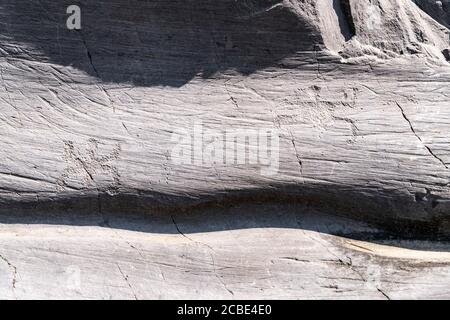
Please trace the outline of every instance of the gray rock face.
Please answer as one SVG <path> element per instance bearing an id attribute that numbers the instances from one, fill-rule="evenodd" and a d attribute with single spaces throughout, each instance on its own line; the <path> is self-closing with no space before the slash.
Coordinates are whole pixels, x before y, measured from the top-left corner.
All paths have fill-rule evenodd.
<path id="1" fill-rule="evenodd" d="M 313 51 L 315 45 L 321 43 L 321 35 L 313 26 L 279 1 L 214 1 L 210 0 L 190 1 L 138 1 L 113 0 L 109 1 L 82 1 L 82 29 L 77 32 L 66 29 L 65 24 L 67 17 L 65 10 L 72 1 L 12 2 L 6 2 L 2 9 L 2 19 L 7 26 L 5 36 L 13 38 L 3 49 L 8 56 L 21 57 L 30 53 L 23 46 L 31 46 L 40 53 L 39 60 L 55 64 L 74 67 L 106 82 L 125 83 L 129 82 L 141 86 L 167 86 L 180 87 L 199 75 L 207 78 L 218 72 L 232 69 L 247 74 L 263 69 L 297 53 Z"/>
<path id="2" fill-rule="evenodd" d="M 382 239 L 380 231 L 347 219 L 341 219 L 299 206 L 263 204 L 247 206 L 243 205 L 180 215 L 108 217 L 108 227 L 99 227 L 105 217 L 96 216 L 72 218 L 57 217 L 37 218 L 35 214 L 28 216 L 8 215 L 10 224 L 0 224 L 0 243 L 2 253 L 0 259 L 0 297 L 7 299 L 256 299 L 449 299 L 450 256 L 448 243 L 423 241 L 399 241 Z M 373 241 L 364 242 L 364 236 Z"/>
<path id="3" fill-rule="evenodd" d="M 445 55 L 449 46 L 447 29 L 410 1 L 401 0 L 236 1 L 227 0 L 175 1 L 80 1 L 82 30 L 68 30 L 66 8 L 72 2 L 43 0 L 30 2 L 3 0 L 0 4 L 0 121 L 2 160 L 0 164 L 0 202 L 2 211 L 96 211 L 145 212 L 150 208 L 168 210 L 174 207 L 220 202 L 281 200 L 298 201 L 382 224 L 398 231 L 444 235 L 449 235 L 450 185 L 450 111 L 448 107 L 450 92 L 450 68 Z M 244 130 L 260 133 L 270 131 L 278 142 L 267 163 L 260 160 L 239 163 L 234 157 L 211 162 L 211 137 L 230 142 L 222 151 L 236 150 L 235 134 Z M 435 6 L 421 1 L 422 8 L 435 17 Z M 196 149 L 196 129 L 201 127 L 201 146 Z M 189 152 L 189 160 L 176 151 L 181 147 Z"/>
<path id="4" fill-rule="evenodd" d="M 436 20 L 448 28 L 450 25 L 450 1 L 446 0 L 414 0 L 414 2 Z"/>

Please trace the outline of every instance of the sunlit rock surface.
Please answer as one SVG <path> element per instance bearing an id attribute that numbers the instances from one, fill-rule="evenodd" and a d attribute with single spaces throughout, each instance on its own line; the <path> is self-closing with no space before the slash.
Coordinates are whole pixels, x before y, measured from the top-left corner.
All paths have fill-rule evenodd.
<path id="1" fill-rule="evenodd" d="M 411 252 L 383 249 L 383 258 L 373 258 L 373 239 L 441 239 L 450 235 L 450 80 L 449 1 L 414 0 L 264 0 L 81 1 L 81 30 L 68 30 L 66 9 L 73 1 L 29 1 L 1 0 L 0 5 L 0 205 L 2 228 L 0 259 L 5 270 L 0 292 L 8 297 L 146 298 L 191 298 L 200 292 L 206 297 L 243 298 L 267 297 L 308 298 L 354 297 L 403 298 L 417 282 L 431 284 L 417 293 L 417 297 L 444 297 L 447 279 L 434 283 L 435 276 L 446 270 L 447 246 L 429 249 L 436 254 L 424 256 L 415 243 Z M 33 277 L 43 270 L 63 271 L 38 263 L 50 255 L 70 274 L 80 272 L 86 287 L 57 291 L 52 285 L 67 278 Z M 321 264 L 323 280 L 305 283 L 304 292 L 290 282 L 294 274 L 313 274 L 312 262 Z M 408 260 L 407 267 L 417 272 L 414 279 L 399 264 L 372 281 L 371 263 L 379 267 L 386 261 Z M 325 211 L 329 220 L 311 234 L 315 221 L 306 226 L 286 216 L 306 211 L 317 220 Z M 349 232 L 339 216 L 377 226 L 376 236 L 354 237 L 362 232 L 359 225 Z M 158 227 L 141 233 L 125 221 L 140 214 L 136 224 L 147 225 L 142 216 L 161 214 Z M 217 207 L 227 210 L 233 226 L 215 221 Z M 115 277 L 101 291 L 96 278 L 115 269 Z M 341 244 L 341 235 L 349 241 L 364 241 L 363 257 L 358 248 Z M 180 211 L 194 219 L 187 231 L 178 221 Z M 205 275 L 185 278 L 184 271 L 207 267 Z M 185 249 L 189 251 L 190 265 L 173 258 Z M 114 213 L 122 219 L 117 228 L 111 227 L 108 216 Z M 263 262 L 261 256 L 267 252 L 259 236 L 275 250 Z M 406 280 L 404 287 L 386 285 L 389 279 Z M 304 249 L 301 244 L 321 244 L 322 251 Z M 253 215 L 250 226 L 238 218 L 244 213 Z M 54 235 L 60 232 L 75 233 L 70 240 Z M 265 220 L 261 208 L 271 208 L 273 215 Z M 251 287 L 253 269 L 262 280 Z M 362 281 L 355 286 L 346 280 L 350 275 Z M 93 259 L 76 256 L 92 249 Z M 149 291 L 150 282 L 158 284 L 161 291 Z M 35 255 L 34 245 L 48 248 Z M 183 292 L 174 284 L 185 279 Z M 244 146 L 244 162 L 236 151 Z M 194 210 L 201 210 L 202 218 L 196 221 Z M 207 291 L 199 284 L 214 282 Z M 337 232 L 325 230 L 335 222 Z M 231 208 L 246 204 L 244 212 Z M 325 249 L 340 247 L 336 255 Z M 70 256 L 57 256 L 56 252 L 70 252 Z M 339 268 L 339 280 L 330 279 Z M 46 224 L 62 225 L 47 230 Z M 114 291 L 120 281 L 124 290 Z M 291 243 L 288 249 L 278 239 Z M 288 210 L 279 203 L 295 206 Z M 20 241 L 10 235 L 23 235 Z M 293 241 L 300 233 L 303 240 Z M 208 226 L 198 227 L 199 220 Z"/>

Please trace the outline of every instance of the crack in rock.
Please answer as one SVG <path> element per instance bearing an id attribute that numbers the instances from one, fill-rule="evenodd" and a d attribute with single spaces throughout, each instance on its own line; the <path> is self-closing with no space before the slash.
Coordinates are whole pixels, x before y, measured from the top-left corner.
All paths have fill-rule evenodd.
<path id="1" fill-rule="evenodd" d="M 16 287 L 17 277 L 17 267 L 12 264 L 8 259 L 1 255 L 0 254 L 0 259 L 4 261 L 12 271 L 12 277 L 11 284 L 13 291 Z"/>
<path id="2" fill-rule="evenodd" d="M 397 102 L 396 103 L 402 114 L 402 116 L 407 122 L 411 131 L 420 142 L 427 150 L 429 154 L 437 160 L 447 169 L 449 169 L 448 165 L 445 163 L 443 159 L 442 159 L 434 153 L 430 147 L 425 144 L 423 140 L 417 133 L 413 126 L 411 121 L 410 120 L 407 116 L 402 106 Z"/>
<path id="3" fill-rule="evenodd" d="M 129 278 L 128 275 L 125 274 L 120 267 L 120 266 L 121 265 L 117 264 L 118 269 L 120 273 L 130 289 L 133 295 L 135 300 L 139 300 L 135 292 L 133 287 L 130 283 L 128 279 Z"/>
<path id="4" fill-rule="evenodd" d="M 185 238 L 194 243 L 198 244 L 202 246 L 206 246 L 210 251 L 210 253 L 209 253 L 212 263 L 213 271 L 214 275 L 217 279 L 223 288 L 232 296 L 234 296 L 234 292 L 230 289 L 228 287 L 221 277 L 217 272 L 216 264 L 213 253 L 215 253 L 215 250 L 209 245 L 208 244 L 197 241 L 189 237 L 184 233 L 181 230 L 175 220 L 173 216 L 171 216 L 171 219 L 178 233 Z"/>

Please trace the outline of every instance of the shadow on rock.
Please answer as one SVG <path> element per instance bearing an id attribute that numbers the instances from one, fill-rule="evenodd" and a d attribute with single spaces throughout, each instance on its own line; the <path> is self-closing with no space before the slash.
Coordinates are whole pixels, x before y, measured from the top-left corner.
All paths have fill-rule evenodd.
<path id="1" fill-rule="evenodd" d="M 234 70 L 242 74 L 250 74 L 258 70 L 279 64 L 287 57 L 313 51 L 323 41 L 315 28 L 277 0 L 258 1 L 254 0 L 239 1 L 231 0 L 176 0 L 166 1 L 140 0 L 76 1 L 81 9 L 81 30 L 68 30 L 66 23 L 68 16 L 66 9 L 75 1 L 57 0 L 23 1 L 7 0 L 0 3 L 0 42 L 2 46 L 1 55 L 15 58 L 45 61 L 81 70 L 105 82 L 122 83 L 132 83 L 139 86 L 182 86 L 196 76 L 207 78 L 220 71 Z"/>

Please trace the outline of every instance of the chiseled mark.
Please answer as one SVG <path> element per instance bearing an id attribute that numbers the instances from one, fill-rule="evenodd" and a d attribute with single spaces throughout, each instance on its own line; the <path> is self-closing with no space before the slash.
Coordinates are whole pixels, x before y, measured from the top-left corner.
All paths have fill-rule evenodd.
<path id="1" fill-rule="evenodd" d="M 95 182 L 95 176 L 98 172 L 103 174 L 112 176 L 112 181 L 106 189 L 107 192 L 111 194 L 115 194 L 120 184 L 120 176 L 117 167 L 112 162 L 118 159 L 121 151 L 121 147 L 119 143 L 115 145 L 110 153 L 105 155 L 100 153 L 99 148 L 99 142 L 95 139 L 89 139 L 86 145 L 79 147 L 75 146 L 74 141 L 64 141 L 64 159 L 66 163 L 66 167 L 57 182 L 57 185 L 60 190 L 64 190 L 68 188 L 68 179 L 83 176 L 86 185 L 88 186 Z"/>
<path id="2" fill-rule="evenodd" d="M 357 136 L 358 138 L 359 129 L 356 124 L 354 120 L 350 119 L 351 118 L 335 116 L 333 114 L 333 117 L 334 119 L 346 122 L 349 126 L 351 131 L 351 137 L 348 141 L 348 143 L 352 144 L 356 142 Z"/>

